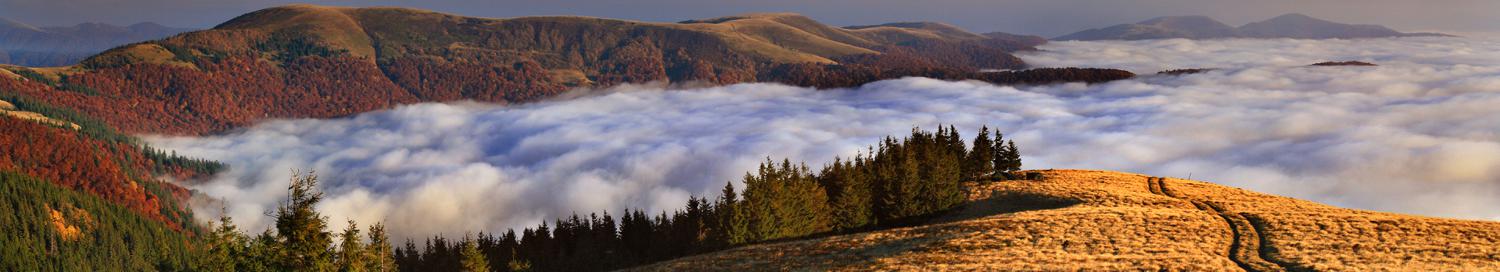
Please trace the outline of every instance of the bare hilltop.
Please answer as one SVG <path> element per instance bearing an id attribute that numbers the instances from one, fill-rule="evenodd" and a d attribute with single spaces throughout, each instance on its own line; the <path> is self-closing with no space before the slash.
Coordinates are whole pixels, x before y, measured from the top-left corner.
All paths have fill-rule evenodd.
<path id="1" fill-rule="evenodd" d="M 1106 171 L 1076 170 L 1040 170 L 1041 180 L 1014 180 L 970 185 L 969 204 L 960 210 L 924 225 L 803 240 L 760 244 L 672 260 L 636 269 L 641 271 L 710 270 L 737 271 L 794 270 L 868 271 L 873 270 L 1034 270 L 1293 271 L 1373 271 L 1396 270 L 1439 271 L 1493 271 L 1500 268 L 1500 223 L 1434 218 L 1340 208 L 1297 199 L 1275 196 L 1199 181 Z"/>

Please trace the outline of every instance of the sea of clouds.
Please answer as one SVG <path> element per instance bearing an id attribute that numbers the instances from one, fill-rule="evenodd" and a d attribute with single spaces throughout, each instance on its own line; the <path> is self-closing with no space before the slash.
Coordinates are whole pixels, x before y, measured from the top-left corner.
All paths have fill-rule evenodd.
<path id="1" fill-rule="evenodd" d="M 914 126 L 957 125 L 967 139 L 983 124 L 1001 129 L 1022 148 L 1027 168 L 1081 168 L 1117 170 L 1196 179 L 1348 207 L 1435 216 L 1500 220 L 1500 160 L 1500 40 L 1481 38 L 1413 38 L 1357 40 L 1169 40 L 1122 42 L 1058 42 L 1021 57 L 1037 66 L 1115 67 L 1143 73 L 1182 68 L 1220 68 L 1211 72 L 1182 76 L 1151 76 L 1097 85 L 1070 84 L 1021 88 L 917 78 L 882 81 L 852 89 L 816 90 L 772 84 L 748 84 L 679 90 L 627 85 L 569 100 L 510 106 L 463 103 L 411 105 L 339 120 L 273 120 L 232 134 L 202 138 L 148 137 L 150 143 L 185 154 L 228 162 L 232 170 L 194 188 L 219 199 L 236 221 L 256 232 L 272 222 L 266 215 L 283 198 L 292 168 L 318 171 L 327 200 L 318 208 L 340 228 L 346 219 L 387 223 L 399 238 L 520 228 L 569 214 L 639 208 L 655 211 L 680 208 L 690 195 L 711 196 L 767 158 L 803 160 L 816 168 L 838 156 L 851 157 L 885 136 L 907 134 Z M 1368 60 L 1379 67 L 1306 67 L 1317 61 Z M 197 207 L 207 217 L 219 208 Z"/>

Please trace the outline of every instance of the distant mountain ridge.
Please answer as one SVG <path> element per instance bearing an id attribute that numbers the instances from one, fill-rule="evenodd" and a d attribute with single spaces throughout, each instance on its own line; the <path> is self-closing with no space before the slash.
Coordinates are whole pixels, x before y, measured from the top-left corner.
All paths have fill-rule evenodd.
<path id="1" fill-rule="evenodd" d="M 1121 24 L 1103 28 L 1090 29 L 1054 38 L 1053 40 L 1136 40 L 1181 38 L 1188 39 L 1266 38 L 1325 39 L 1341 39 L 1364 38 L 1430 36 L 1449 36 L 1444 34 L 1430 33 L 1403 33 L 1380 25 L 1345 24 L 1320 19 L 1302 14 L 1293 13 L 1279 16 L 1266 20 L 1247 24 L 1239 27 L 1233 27 L 1206 16 L 1171 16 L 1155 18 L 1132 24 Z"/>
<path id="2" fill-rule="evenodd" d="M 119 256 L 118 252 L 149 252 L 153 250 L 113 250 L 115 230 L 88 227 L 90 214 L 112 216 L 97 222 L 113 227 L 117 219 L 132 220 L 134 229 L 171 234 L 196 229 L 188 202 L 193 192 L 181 186 L 227 169 L 224 164 L 182 157 L 151 148 L 132 135 L 200 135 L 228 131 L 271 118 L 334 118 L 415 103 L 471 100 L 492 103 L 526 103 L 554 97 L 574 88 L 599 88 L 628 83 L 730 84 L 744 82 L 770 82 L 822 88 L 855 86 L 878 80 L 914 76 L 955 80 L 980 80 L 1002 84 L 1042 84 L 1058 82 L 1099 82 L 1134 77 L 1128 70 L 1055 68 L 994 72 L 982 69 L 1025 69 L 1025 63 L 1009 53 L 1044 42 L 1027 36 L 981 35 L 939 23 L 901 23 L 859 28 L 832 27 L 793 13 L 750 14 L 676 23 L 660 23 L 572 16 L 526 17 L 500 19 L 468 17 L 406 8 L 348 8 L 290 4 L 245 14 L 210 29 L 141 42 L 126 42 L 72 65 L 59 67 L 0 66 L 0 184 L 24 187 L 0 186 L 0 214 L 26 214 L 22 235 L 47 231 L 33 226 L 50 226 L 64 233 L 100 233 L 85 240 L 106 246 L 65 246 L 75 250 L 111 252 L 112 257 L 152 259 L 136 255 Z M 0 35 L 30 44 L 77 40 L 66 34 L 109 36 L 118 33 L 166 32 L 168 28 L 149 23 L 122 27 L 99 24 L 43 28 L 0 19 Z M 80 261 L 87 254 L 57 253 L 58 239 L 34 235 L 22 237 L 0 235 L 0 248 Z M 59 260 L 28 256 L 0 258 L 0 268 L 21 262 L 36 267 L 65 267 Z M 46 198 L 62 195 L 59 191 L 97 199 L 73 208 Z M 135 239 L 133 244 L 159 247 L 169 239 Z M 114 264 L 105 270 L 153 270 Z M 44 204 L 14 206 L 12 199 Z M 107 214 L 95 207 L 121 207 Z M 0 215 L 0 224 L 12 231 L 11 224 Z M 160 263 L 132 262 L 137 265 L 167 265 Z M 51 252 L 33 250 L 53 245 Z"/>
<path id="3" fill-rule="evenodd" d="M 1057 82 L 1098 82 L 1133 77 L 1128 71 L 1101 69 L 1047 69 L 994 73 L 986 71 L 1024 69 L 1026 64 L 1010 52 L 1034 49 L 1040 38 L 1005 34 L 979 35 L 942 23 L 916 22 L 853 27 L 830 26 L 804 16 L 787 13 L 760 13 L 669 23 L 572 16 L 497 18 L 467 17 L 424 10 L 388 7 L 356 8 L 290 4 L 243 14 L 211 29 L 117 47 L 88 58 L 73 66 L 57 68 L 2 67 L 21 78 L 0 78 L 0 89 L 94 115 L 128 133 L 195 135 L 226 131 L 270 118 L 333 118 L 414 103 L 471 100 L 494 103 L 525 103 L 553 97 L 575 88 L 602 88 L 620 84 L 657 82 L 719 85 L 746 82 L 771 82 L 819 88 L 851 87 L 878 80 L 914 76 L 953 80 L 980 80 L 1001 84 L 1041 84 Z"/>
<path id="4" fill-rule="evenodd" d="M 185 28 L 173 28 L 150 22 L 146 22 L 123 26 L 100 23 L 83 23 L 72 26 L 60 27 L 38 27 L 12 20 L 0 18 L 0 63 L 28 66 L 64 66 L 71 65 L 85 58 L 114 47 L 132 43 L 163 38 L 192 30 Z"/>

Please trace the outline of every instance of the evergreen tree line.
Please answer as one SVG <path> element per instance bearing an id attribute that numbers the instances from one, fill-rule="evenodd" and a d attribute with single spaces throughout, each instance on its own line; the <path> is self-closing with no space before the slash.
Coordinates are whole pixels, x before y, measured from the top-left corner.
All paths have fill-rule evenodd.
<path id="1" fill-rule="evenodd" d="M 745 190 L 736 190 L 733 183 L 727 183 L 718 199 L 691 197 L 684 209 L 652 215 L 640 210 L 626 210 L 618 220 L 608 212 L 563 218 L 518 232 L 511 230 L 499 235 L 485 233 L 455 241 L 437 235 L 420 244 L 410 240 L 395 250 L 395 260 L 401 271 L 593 271 L 617 269 L 753 243 L 874 229 L 908 224 L 956 208 L 967 200 L 961 182 L 968 180 L 986 181 L 1009 177 L 1022 166 L 1018 148 L 999 133 L 983 127 L 968 148 L 952 126 L 932 132 L 915 129 L 903 139 L 888 137 L 864 154 L 848 159 L 840 158 L 816 171 L 786 159 L 778 163 L 768 160 L 742 178 Z M 488 270 L 471 270 L 478 263 Z"/>
<path id="2" fill-rule="evenodd" d="M 730 181 L 717 199 L 691 197 L 684 209 L 652 215 L 640 210 L 625 210 L 618 219 L 607 212 L 585 216 L 574 215 L 520 231 L 508 230 L 502 234 L 484 233 L 455 240 L 436 235 L 419 244 L 411 239 L 395 248 L 379 223 L 362 232 L 353 221 L 339 234 L 327 230 L 327 219 L 312 209 L 323 197 L 316 189 L 317 176 L 293 175 L 288 199 L 273 212 L 274 227 L 254 236 L 244 234 L 225 216 L 204 235 L 202 255 L 194 264 L 195 270 L 230 271 L 593 271 L 625 268 L 673 258 L 755 243 L 903 225 L 953 209 L 965 202 L 963 180 L 988 181 L 1020 169 L 1021 163 L 1015 144 L 984 127 L 968 149 L 952 126 L 932 132 L 916 129 L 902 140 L 887 136 L 880 144 L 851 159 L 838 159 L 815 172 L 804 164 L 767 161 L 741 179 L 745 188 L 738 191 Z"/>
<path id="3" fill-rule="evenodd" d="M 384 226 L 378 223 L 368 228 L 368 234 L 363 234 L 353 220 L 341 233 L 332 233 L 327 230 L 327 219 L 314 210 L 315 205 L 322 200 L 322 193 L 316 190 L 317 176 L 310 175 L 294 175 L 289 190 L 289 198 L 277 208 L 273 215 L 275 222 L 274 227 L 252 237 L 240 231 L 228 217 L 221 217 L 218 224 L 214 224 L 202 243 L 204 251 L 195 270 L 208 271 L 396 271 L 396 266 L 393 250 Z M 341 238 L 335 247 L 334 237 Z"/>
<path id="4" fill-rule="evenodd" d="M 227 165 L 217 161 L 191 158 L 177 155 L 174 151 L 169 153 L 152 147 L 135 137 L 124 134 L 100 120 L 91 117 L 71 109 L 55 106 L 24 96 L 7 92 L 0 92 L 0 100 L 12 103 L 18 110 L 38 113 L 53 119 L 65 121 L 79 125 L 79 133 L 86 137 L 139 149 L 152 163 L 151 169 L 142 169 L 150 171 L 154 174 L 176 174 L 172 172 L 189 171 L 192 176 L 209 176 L 227 169 Z M 127 152 L 113 152 L 118 154 L 122 154 Z"/>
<path id="5" fill-rule="evenodd" d="M 0 170 L 0 271 L 171 271 L 190 270 L 198 256 L 193 246 L 192 233 L 172 229 L 161 222 L 147 218 L 134 211 L 86 192 L 76 191 L 40 178 L 9 170 Z"/>
<path id="6" fill-rule="evenodd" d="M 175 151 L 165 151 L 142 144 L 141 146 L 143 153 L 147 159 L 154 162 L 152 172 L 158 174 L 171 173 L 175 171 L 186 171 L 197 176 L 209 176 L 227 170 L 227 165 L 217 161 L 212 160 L 192 158 L 178 155 Z"/>

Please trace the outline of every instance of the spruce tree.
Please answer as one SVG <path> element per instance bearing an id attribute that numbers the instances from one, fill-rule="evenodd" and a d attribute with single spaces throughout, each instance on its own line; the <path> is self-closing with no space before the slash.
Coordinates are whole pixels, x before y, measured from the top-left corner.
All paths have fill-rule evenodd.
<path id="1" fill-rule="evenodd" d="M 388 272 L 397 270 L 396 262 L 393 251 L 392 246 L 383 224 L 379 223 L 370 226 L 368 236 L 370 240 L 370 245 L 366 247 L 368 260 L 366 271 L 377 272 Z"/>
<path id="2" fill-rule="evenodd" d="M 340 235 L 342 242 L 340 243 L 337 262 L 338 271 L 345 272 L 354 272 L 367 271 L 368 261 L 368 252 L 361 240 L 363 239 L 355 222 L 350 220 L 349 225 Z"/>
<path id="3" fill-rule="evenodd" d="M 926 173 L 924 191 L 919 200 L 923 206 L 922 213 L 926 214 L 946 210 L 962 202 L 963 194 L 960 185 L 963 174 L 961 167 L 961 159 L 963 152 L 961 141 L 953 129 L 940 130 L 935 139 L 937 144 L 934 148 L 928 148 L 924 160 Z M 960 148 L 954 149 L 955 144 Z"/>
<path id="4" fill-rule="evenodd" d="M 986 179 L 994 173 L 995 144 L 991 139 L 989 130 L 986 126 L 981 129 L 973 140 L 972 147 L 964 161 L 965 169 L 965 176 L 970 179 Z"/>
<path id="5" fill-rule="evenodd" d="M 746 220 L 743 204 L 738 198 L 739 194 L 735 190 L 732 182 L 727 182 L 723 190 L 717 205 L 716 209 L 719 214 L 720 232 L 726 245 L 736 245 L 750 242 L 749 235 L 749 224 Z"/>
<path id="6" fill-rule="evenodd" d="M 278 270 L 303 271 L 333 271 L 335 267 L 331 250 L 332 236 L 326 229 L 326 218 L 322 217 L 313 207 L 322 200 L 322 193 L 317 190 L 317 175 L 310 173 L 306 175 L 294 174 L 289 189 L 289 199 L 276 209 L 275 218 L 276 236 L 280 251 L 276 264 Z"/>
<path id="7" fill-rule="evenodd" d="M 240 271 L 239 264 L 247 249 L 246 239 L 239 231 L 230 218 L 222 210 L 218 225 L 209 225 L 212 230 L 207 236 L 208 240 L 208 253 L 201 261 L 200 269 L 207 271 Z"/>
<path id="8" fill-rule="evenodd" d="M 783 220 L 789 220 L 789 229 L 785 230 L 782 238 L 791 237 L 798 237 L 816 233 L 828 232 L 832 229 L 832 215 L 826 189 L 819 184 L 809 168 L 804 164 L 794 166 L 790 164 L 789 160 L 785 160 L 783 165 L 786 185 L 787 210 L 783 212 Z"/>
<path id="9" fill-rule="evenodd" d="M 858 228 L 871 224 L 873 220 L 870 198 L 872 193 L 866 177 L 854 162 L 863 161 L 863 157 L 854 160 L 844 161 L 836 159 L 834 163 L 824 168 L 823 172 L 819 177 L 829 194 L 830 208 L 832 212 L 834 227 L 839 230 L 846 230 Z"/>
<path id="10" fill-rule="evenodd" d="M 255 260 L 253 261 L 241 261 L 240 266 L 236 271 L 272 271 L 277 269 L 282 258 L 282 253 L 283 249 L 278 237 L 273 233 L 271 229 L 267 229 L 249 241 L 243 260 Z"/>
<path id="11" fill-rule="evenodd" d="M 997 130 L 995 133 L 992 150 L 991 164 L 997 176 L 1008 172 L 1005 170 L 1009 164 L 1007 157 L 1009 156 L 1006 145 L 1005 146 L 1006 141 L 1004 137 L 1004 134 Z"/>
<path id="12" fill-rule="evenodd" d="M 466 237 L 464 241 L 462 241 L 461 258 L 461 262 L 462 270 L 466 272 L 485 272 L 490 271 L 489 265 L 487 260 L 483 253 L 478 248 L 475 241 L 471 240 Z"/>
<path id="13" fill-rule="evenodd" d="M 914 129 L 912 138 L 907 138 L 904 142 L 898 142 L 891 138 L 887 139 L 877 157 L 877 169 L 880 188 L 877 210 L 878 219 L 883 222 L 895 222 L 921 213 L 922 207 L 917 200 L 922 192 L 923 183 L 922 178 L 922 165 L 914 144 L 918 142 L 914 138 L 926 137 L 923 133 Z"/>
<path id="14" fill-rule="evenodd" d="M 943 140 L 946 149 L 945 151 L 950 154 L 955 154 L 960 157 L 956 159 L 961 159 L 965 154 L 967 149 L 961 137 L 954 126 L 950 125 L 946 131 L 946 134 Z"/>
<path id="15" fill-rule="evenodd" d="M 1004 166 L 1003 170 L 1007 172 L 1012 172 L 1021 170 L 1022 164 L 1020 153 L 1013 141 L 1007 141 L 1007 145 L 1005 148 L 1003 160 L 1004 162 Z"/>

